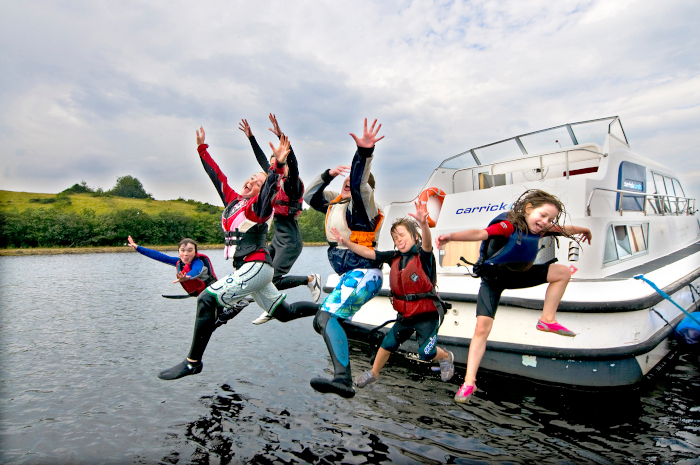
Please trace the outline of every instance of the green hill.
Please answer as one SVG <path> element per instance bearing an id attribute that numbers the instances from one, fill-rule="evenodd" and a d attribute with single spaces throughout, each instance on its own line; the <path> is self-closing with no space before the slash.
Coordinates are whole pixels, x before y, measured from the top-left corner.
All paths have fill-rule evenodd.
<path id="1" fill-rule="evenodd" d="M 175 244 L 186 236 L 202 244 L 220 244 L 224 242 L 219 219 L 223 208 L 192 200 L 183 199 L 164 201 L 118 197 L 101 193 L 72 193 L 48 194 L 6 191 L 0 191 L 0 248 L 55 247 L 99 247 L 123 245 L 130 234 L 136 242 L 145 245 L 164 245 Z M 325 242 L 324 215 L 311 209 L 302 212 L 298 222 L 304 242 Z"/>

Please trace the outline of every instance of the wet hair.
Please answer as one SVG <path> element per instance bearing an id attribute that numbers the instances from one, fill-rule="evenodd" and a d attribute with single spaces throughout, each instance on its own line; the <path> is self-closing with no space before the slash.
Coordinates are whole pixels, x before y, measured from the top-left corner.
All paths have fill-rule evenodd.
<path id="1" fill-rule="evenodd" d="M 562 229 L 561 234 L 566 237 L 578 241 L 578 239 L 572 235 L 564 232 L 564 226 L 566 214 L 564 204 L 557 197 L 542 190 L 536 189 L 532 189 L 524 192 L 513 204 L 507 215 L 507 219 L 521 232 L 528 232 L 529 230 L 526 220 L 527 216 L 526 208 L 529 204 L 533 209 L 549 204 L 554 206 L 558 210 L 558 214 L 552 221 L 552 227 L 557 226 Z"/>
<path id="2" fill-rule="evenodd" d="M 193 240 L 189 238 L 183 238 L 178 244 L 178 250 L 183 246 L 188 245 L 186 244 L 190 244 L 194 245 L 195 253 L 198 253 L 198 250 L 197 243 Z"/>
<path id="3" fill-rule="evenodd" d="M 411 235 L 419 248 L 422 244 L 422 236 L 419 227 L 418 223 L 414 220 L 408 217 L 403 217 L 398 219 L 393 222 L 390 230 L 390 234 L 393 240 L 393 233 L 395 233 L 398 226 L 404 226 L 410 235 Z"/>

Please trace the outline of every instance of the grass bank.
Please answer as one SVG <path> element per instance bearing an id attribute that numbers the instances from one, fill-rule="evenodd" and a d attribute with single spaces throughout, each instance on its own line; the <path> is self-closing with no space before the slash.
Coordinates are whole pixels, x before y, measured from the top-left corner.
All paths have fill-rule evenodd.
<path id="1" fill-rule="evenodd" d="M 100 253 L 128 253 L 133 251 L 129 246 L 119 246 L 117 247 L 64 247 L 42 248 L 14 248 L 0 249 L 0 256 L 17 256 L 40 255 L 77 254 Z M 172 245 L 156 246 L 145 245 L 146 247 L 163 252 L 173 251 L 177 251 L 177 244 Z M 223 249 L 223 244 L 199 244 L 197 249 L 202 250 Z M 317 242 L 311 242 L 309 243 L 304 243 L 304 247 L 314 247 L 327 246 L 327 243 Z"/>

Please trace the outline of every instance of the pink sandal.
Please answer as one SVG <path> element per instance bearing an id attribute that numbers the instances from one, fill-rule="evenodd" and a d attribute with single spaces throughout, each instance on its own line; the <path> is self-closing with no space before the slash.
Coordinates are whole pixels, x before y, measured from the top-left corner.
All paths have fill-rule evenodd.
<path id="1" fill-rule="evenodd" d="M 538 320 L 538 324 L 536 325 L 536 329 L 540 331 L 547 332 L 551 332 L 559 335 L 571 337 L 575 337 L 576 333 L 573 332 L 556 322 L 552 323 L 546 323 L 541 320 Z"/>
<path id="2" fill-rule="evenodd" d="M 454 400 L 459 403 L 468 403 L 472 395 L 477 389 L 475 385 L 469 386 L 463 384 L 459 389 L 455 395 Z"/>

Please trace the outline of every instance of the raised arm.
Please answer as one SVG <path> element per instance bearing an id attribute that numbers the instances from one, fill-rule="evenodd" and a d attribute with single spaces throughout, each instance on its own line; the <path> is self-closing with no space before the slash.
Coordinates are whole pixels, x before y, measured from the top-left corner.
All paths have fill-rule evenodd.
<path id="1" fill-rule="evenodd" d="M 248 138 L 255 155 L 256 159 L 263 170 L 266 171 L 269 169 L 270 164 L 267 157 L 263 151 L 258 144 L 246 119 L 242 119 L 239 124 L 239 128 Z"/>
<path id="2" fill-rule="evenodd" d="M 128 245 L 141 254 L 145 256 L 155 260 L 172 266 L 176 265 L 178 261 L 178 257 L 173 257 L 154 250 L 139 246 L 134 242 L 131 236 L 128 236 Z"/>
<path id="3" fill-rule="evenodd" d="M 374 190 L 368 183 L 375 144 L 385 136 L 377 137 L 378 132 L 381 128 L 381 124 L 377 125 L 377 120 L 374 121 L 369 129 L 367 127 L 367 120 L 365 117 L 362 137 L 359 137 L 352 133 L 350 133 L 357 145 L 357 151 L 353 159 L 350 177 L 350 186 L 352 198 L 352 210 L 353 220 L 356 225 L 360 227 L 368 230 L 372 229 L 374 219 L 378 215 L 379 211 L 374 201 Z"/>
<path id="4" fill-rule="evenodd" d="M 290 152 L 287 158 L 288 173 L 284 183 L 285 191 L 292 201 L 297 201 L 304 193 L 302 184 L 299 178 L 299 174 L 298 163 L 293 149 L 291 143 L 289 148 Z M 284 133 L 281 130 L 275 114 L 270 113 L 269 117 L 272 127 L 267 129 L 281 139 Z"/>
<path id="5" fill-rule="evenodd" d="M 255 198 L 255 200 L 247 205 L 245 211 L 246 218 L 257 223 L 264 223 L 272 214 L 272 203 L 277 193 L 279 182 L 279 178 L 284 174 L 285 162 L 289 152 L 289 142 L 287 138 L 283 136 L 277 148 L 270 144 L 277 163 L 270 166 L 266 179 L 259 193 Z"/>
<path id="6" fill-rule="evenodd" d="M 422 245 L 422 249 L 426 252 L 432 252 L 432 237 L 429 225 L 427 220 L 428 216 L 427 207 L 427 203 L 416 201 L 415 204 L 416 209 L 416 213 L 407 213 L 411 216 L 417 220 L 421 227 Z"/>
<path id="7" fill-rule="evenodd" d="M 439 235 L 435 240 L 435 243 L 438 248 L 451 241 L 483 241 L 488 239 L 488 232 L 483 229 L 471 229 Z"/>
<path id="8" fill-rule="evenodd" d="M 205 142 L 205 134 L 203 128 L 200 126 L 200 130 L 196 131 L 197 137 L 198 151 L 204 168 L 218 192 L 225 207 L 233 200 L 237 198 L 238 194 L 234 189 L 230 187 L 227 181 L 227 177 L 223 174 L 218 166 L 214 161 L 207 151 L 208 146 Z"/>
<path id="9" fill-rule="evenodd" d="M 340 234 L 337 229 L 332 227 L 330 230 L 331 234 L 335 237 L 335 239 L 338 244 L 348 248 L 352 252 L 362 257 L 372 260 L 376 260 L 376 254 L 374 250 L 364 246 L 345 240 Z"/>

